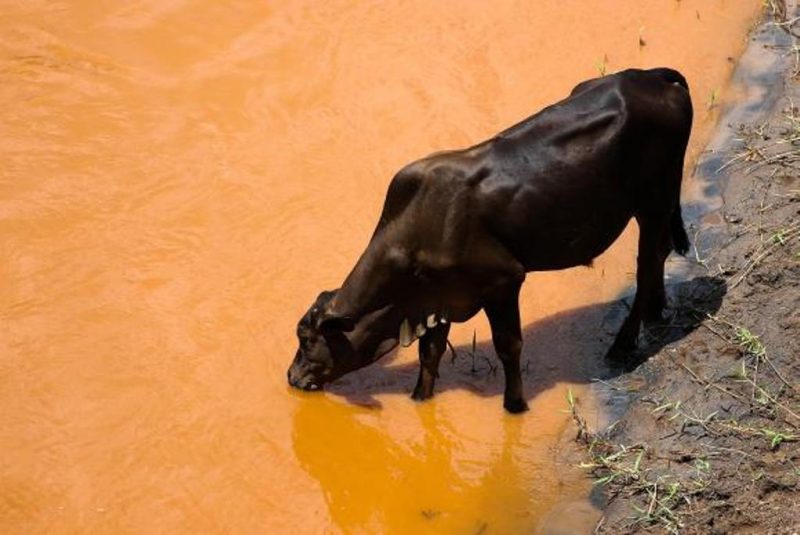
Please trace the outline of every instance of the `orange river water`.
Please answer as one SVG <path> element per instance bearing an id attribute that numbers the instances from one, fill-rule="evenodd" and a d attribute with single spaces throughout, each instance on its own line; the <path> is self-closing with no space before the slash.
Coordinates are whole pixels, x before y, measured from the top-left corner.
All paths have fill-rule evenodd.
<path id="1" fill-rule="evenodd" d="M 635 261 L 635 225 L 590 268 L 529 276 L 521 303 L 527 342 L 523 362 L 531 412 L 515 418 L 501 410 L 502 374 L 491 373 L 487 325 L 482 315 L 453 331 L 459 358 L 443 362 L 437 398 L 419 405 L 407 398 L 416 377 L 413 348 L 342 380 L 325 393 L 299 393 L 287 387 L 285 371 L 295 351 L 294 325 L 320 290 L 337 287 L 369 240 L 390 178 L 402 165 L 436 150 L 469 146 L 561 98 L 581 80 L 630 66 L 674 66 L 689 78 L 697 112 L 690 157 L 699 154 L 712 128 L 734 64 L 761 6 L 757 0 L 563 0 L 470 2 L 243 1 L 225 2 L 180 0 L 2 2 L 0 22 L 0 533 L 578 533 L 589 530 L 600 515 L 588 499 L 591 483 L 562 453 L 570 424 L 564 393 L 571 387 L 591 424 L 603 420 L 587 384 L 610 337 L 603 329 L 604 306 L 630 287 Z M 469 348 L 474 331 L 479 344 L 474 370 Z"/>

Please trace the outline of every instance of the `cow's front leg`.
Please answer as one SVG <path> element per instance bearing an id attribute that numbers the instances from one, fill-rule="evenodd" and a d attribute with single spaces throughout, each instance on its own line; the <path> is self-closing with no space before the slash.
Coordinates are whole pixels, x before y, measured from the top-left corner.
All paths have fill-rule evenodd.
<path id="1" fill-rule="evenodd" d="M 438 375 L 438 369 L 441 358 L 446 349 L 447 341 L 450 325 L 449 323 L 443 323 L 427 330 L 426 332 L 419 340 L 418 348 L 419 352 L 420 368 L 418 380 L 413 392 L 412 398 L 419 401 L 427 399 L 433 396 L 435 380 Z"/>
<path id="2" fill-rule="evenodd" d="M 484 306 L 491 327 L 493 343 L 498 356 L 503 365 L 505 377 L 504 408 L 511 413 L 520 413 L 526 411 L 528 407 L 523 394 L 523 386 L 520 369 L 520 357 L 522 346 L 522 339 L 517 289 L 505 299 L 495 301 Z"/>

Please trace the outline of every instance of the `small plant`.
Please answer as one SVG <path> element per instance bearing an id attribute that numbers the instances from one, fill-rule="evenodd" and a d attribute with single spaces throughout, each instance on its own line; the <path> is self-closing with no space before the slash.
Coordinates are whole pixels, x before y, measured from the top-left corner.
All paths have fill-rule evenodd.
<path id="1" fill-rule="evenodd" d="M 718 89 L 714 88 L 711 92 L 709 96 L 709 99 L 707 105 L 707 109 L 710 110 L 716 107 L 719 95 L 718 93 Z"/>
<path id="2" fill-rule="evenodd" d="M 471 367 L 470 372 L 475 375 L 479 370 L 477 366 L 477 362 L 479 354 L 477 350 L 477 335 L 476 330 L 473 330 L 473 334 L 470 353 L 471 361 Z M 480 357 L 486 361 L 488 369 L 488 372 L 495 376 L 498 368 L 497 365 L 492 363 L 491 359 L 480 353 Z M 457 355 L 456 351 L 448 341 L 452 352 L 452 356 L 451 363 L 455 362 Z"/>
<path id="3" fill-rule="evenodd" d="M 598 71 L 600 76 L 605 76 L 607 72 L 608 58 L 607 54 L 604 54 L 602 60 L 596 64 L 596 67 Z"/>
<path id="4" fill-rule="evenodd" d="M 740 367 L 737 371 L 737 373 L 735 377 L 741 380 L 746 380 L 748 377 L 747 370 L 746 361 L 747 360 L 743 359 L 740 362 Z"/>
<path id="5" fill-rule="evenodd" d="M 589 445 L 588 452 L 590 461 L 580 463 L 580 467 L 591 471 L 597 478 L 593 484 L 598 485 L 608 485 L 618 480 L 624 485 L 631 484 L 643 480 L 644 474 L 641 465 L 645 450 L 644 446 L 638 445 L 627 446 L 623 444 L 613 444 L 602 438 L 595 436 Z M 636 459 L 631 460 L 634 454 Z"/>
<path id="6" fill-rule="evenodd" d="M 760 340 L 758 336 L 755 335 L 746 328 L 741 326 L 736 326 L 734 332 L 734 334 L 736 341 L 746 354 L 752 355 L 756 357 L 763 357 L 766 353 L 766 349 Z"/>
<path id="7" fill-rule="evenodd" d="M 758 386 L 755 390 L 754 399 L 758 404 L 765 407 L 769 406 L 771 399 L 763 389 Z"/>
<path id="8" fill-rule="evenodd" d="M 674 510 L 681 500 L 683 493 L 679 482 L 673 482 L 666 484 L 662 482 L 662 478 L 660 477 L 646 487 L 647 499 L 647 507 L 633 506 L 638 515 L 634 517 L 635 523 L 644 523 L 648 525 L 660 525 L 669 533 L 678 533 L 683 525 Z"/>
<path id="9" fill-rule="evenodd" d="M 788 434 L 765 428 L 761 430 L 770 442 L 770 449 L 775 450 L 778 448 L 781 443 L 789 441 L 796 441 L 799 437 L 795 435 Z"/>
<path id="10" fill-rule="evenodd" d="M 585 420 L 577 413 L 577 400 L 573 393 L 572 389 L 568 387 L 566 396 L 569 410 L 578 430 L 576 440 L 586 442 L 589 437 L 589 432 Z"/>
<path id="11" fill-rule="evenodd" d="M 567 401 L 571 412 L 574 412 L 576 407 L 575 398 L 573 392 L 571 388 L 567 388 Z"/>
<path id="12" fill-rule="evenodd" d="M 476 332 L 477 331 L 473 330 L 473 334 L 471 348 L 471 359 L 472 365 L 471 370 L 472 374 L 477 372 L 476 361 Z"/>
<path id="13" fill-rule="evenodd" d="M 698 473 L 706 473 L 710 472 L 710 465 L 709 461 L 703 458 L 699 458 L 695 460 L 694 466 Z"/>

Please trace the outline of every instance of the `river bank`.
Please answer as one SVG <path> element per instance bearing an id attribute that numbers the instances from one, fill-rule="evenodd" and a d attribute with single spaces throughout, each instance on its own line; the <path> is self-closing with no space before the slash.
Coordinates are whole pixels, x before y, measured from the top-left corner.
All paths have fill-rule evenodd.
<path id="1" fill-rule="evenodd" d="M 596 479 L 604 513 L 595 530 L 599 533 L 679 532 L 686 533 L 796 533 L 800 527 L 800 264 L 800 148 L 800 91 L 796 15 L 769 5 L 733 77 L 744 98 L 724 111 L 717 134 L 694 168 L 703 199 L 684 203 L 693 248 L 687 258 L 671 261 L 670 306 L 662 322 L 647 327 L 637 357 L 644 362 L 633 371 L 597 383 L 611 407 L 627 406 L 622 415 L 604 430 L 587 430 L 578 403 L 572 406 L 584 468 Z"/>

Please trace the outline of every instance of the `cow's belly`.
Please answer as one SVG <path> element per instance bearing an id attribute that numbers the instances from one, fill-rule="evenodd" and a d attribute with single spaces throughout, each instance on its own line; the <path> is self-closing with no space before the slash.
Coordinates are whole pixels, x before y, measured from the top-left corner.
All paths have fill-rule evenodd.
<path id="1" fill-rule="evenodd" d="M 624 151 L 614 143 L 598 143 L 596 150 L 579 152 L 562 147 L 536 151 L 523 163 L 518 162 L 495 173 L 481 184 L 478 198 L 484 221 L 527 271 L 555 270 L 588 264 L 610 246 L 622 232 L 633 215 L 635 202 L 633 192 L 636 180 L 632 165 L 635 159 L 625 157 Z"/>
<path id="2" fill-rule="evenodd" d="M 590 264 L 592 260 L 604 252 L 620 235 L 634 214 L 634 203 L 622 181 L 610 174 L 581 178 L 565 177 L 570 187 L 563 187 L 553 182 L 517 195 L 506 211 L 502 225 L 505 230 L 508 246 L 528 271 L 554 270 Z"/>
<path id="3" fill-rule="evenodd" d="M 609 248 L 620 235 L 630 220 L 632 214 L 628 213 L 610 217 L 599 223 L 593 222 L 566 227 L 552 228 L 548 231 L 536 229 L 528 234 L 528 238 L 522 245 L 521 260 L 527 271 L 537 271 L 556 270 L 591 264 L 592 260 Z"/>

